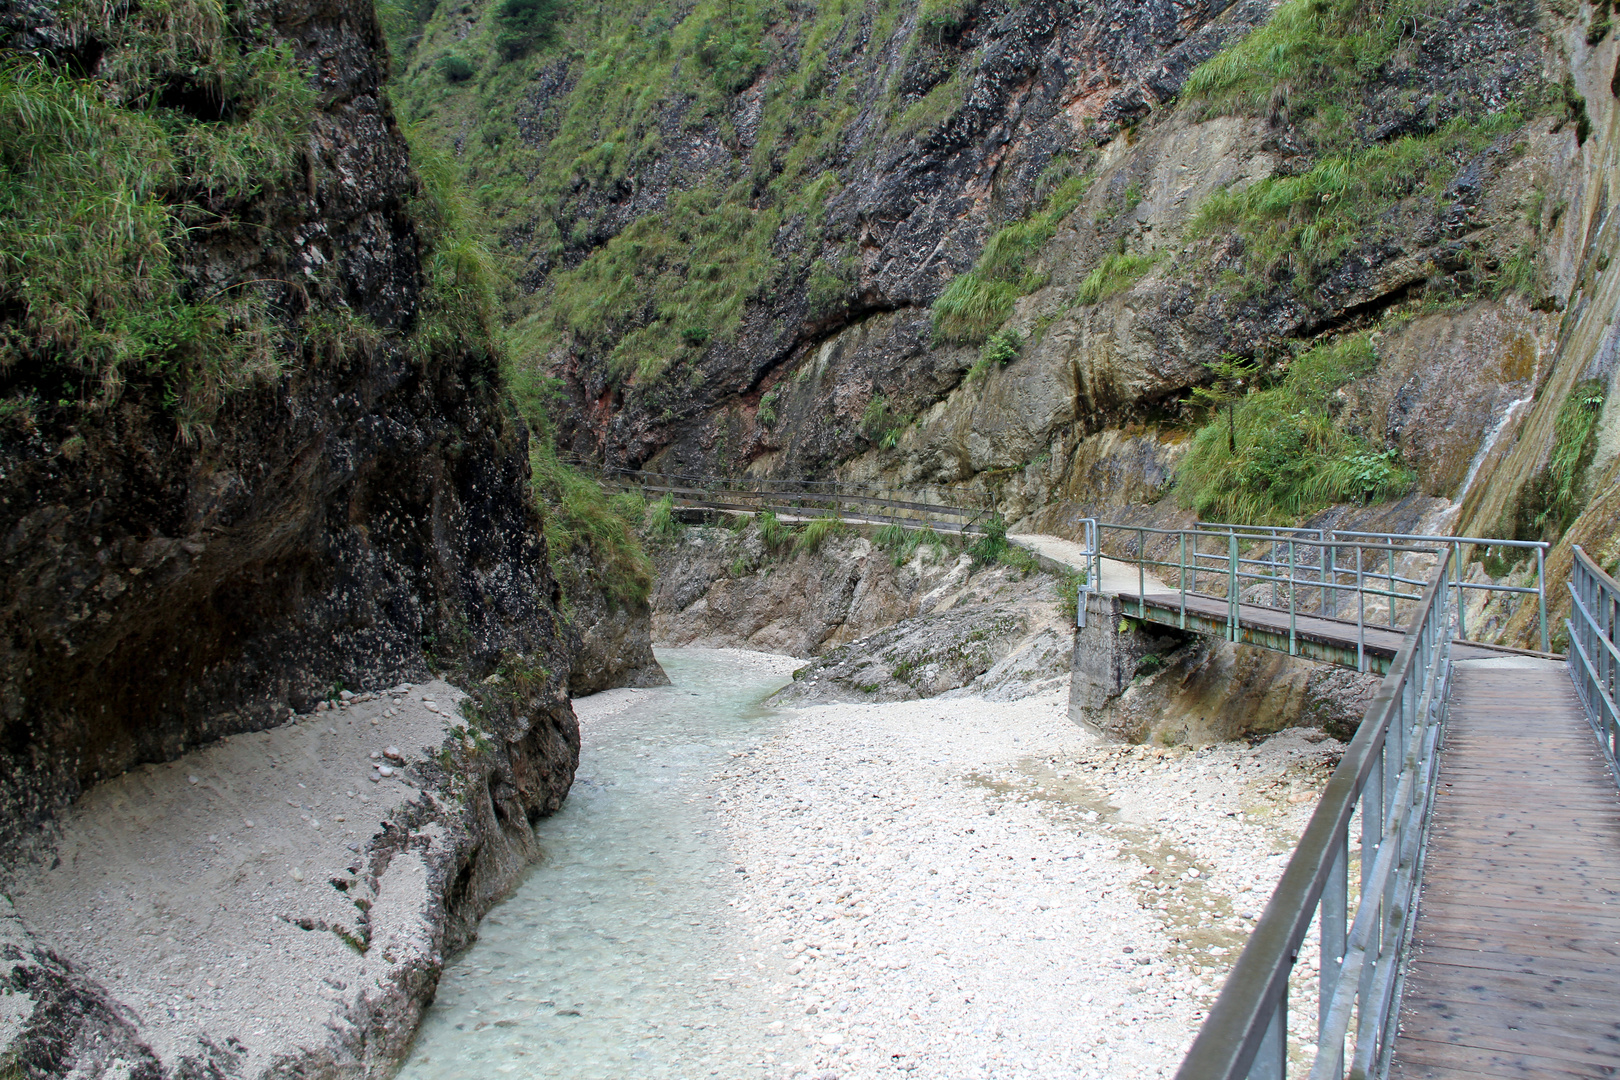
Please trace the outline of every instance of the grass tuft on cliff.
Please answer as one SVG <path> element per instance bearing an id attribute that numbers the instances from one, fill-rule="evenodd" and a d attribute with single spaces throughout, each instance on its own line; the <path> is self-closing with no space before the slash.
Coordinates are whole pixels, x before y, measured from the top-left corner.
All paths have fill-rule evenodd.
<path id="1" fill-rule="evenodd" d="M 1265 24 L 1196 69 L 1183 86 L 1182 101 L 1206 116 L 1221 114 L 1264 116 L 1275 126 L 1292 129 L 1314 159 L 1309 168 L 1264 178 L 1239 189 L 1216 192 L 1204 202 L 1189 234 L 1194 237 L 1234 235 L 1242 239 L 1243 270 L 1227 275 L 1226 286 L 1239 296 L 1257 296 L 1283 280 L 1304 291 L 1322 280 L 1332 265 L 1359 246 L 1396 239 L 1414 226 L 1394 212 L 1405 203 L 1420 212 L 1435 210 L 1446 186 L 1469 159 L 1540 111 L 1565 108 L 1564 97 L 1548 84 L 1527 91 L 1504 108 L 1463 101 L 1459 113 L 1431 123 L 1426 102 L 1410 119 L 1412 132 L 1390 140 L 1360 129 L 1356 104 L 1390 78 L 1389 69 L 1420 33 L 1433 33 L 1457 0 L 1384 0 L 1370 4 L 1346 0 L 1286 0 Z M 1497 272 L 1479 272 L 1469 288 L 1493 293 L 1535 288 L 1535 267 L 1517 255 Z"/>
<path id="2" fill-rule="evenodd" d="M 1286 524 L 1336 502 L 1362 503 L 1399 497 L 1411 489 L 1416 477 L 1400 460 L 1398 452 L 1346 431 L 1336 424 L 1336 390 L 1376 367 L 1377 360 L 1367 334 L 1356 334 L 1313 348 L 1292 360 L 1279 380 L 1214 407 L 1208 421 L 1196 430 L 1189 450 L 1177 473 L 1179 499 L 1202 519 L 1243 524 Z"/>
<path id="3" fill-rule="evenodd" d="M 315 92 L 286 44 L 274 44 L 240 12 L 206 0 L 171 0 L 127 8 L 84 3 L 64 6 L 63 29 L 76 40 L 95 40 L 106 52 L 93 77 L 15 54 L 0 63 L 0 349 L 14 389 L 12 417 L 38 407 L 107 409 L 131 382 L 154 384 L 182 442 L 204 439 L 227 395 L 271 380 L 281 371 L 267 296 L 261 282 L 205 283 L 189 280 L 184 266 L 192 229 L 230 227 L 230 207 L 258 192 L 262 176 L 285 174 L 310 121 Z"/>
<path id="4" fill-rule="evenodd" d="M 545 534 L 554 571 L 567 590 L 598 584 L 611 605 L 633 606 L 645 603 L 651 591 L 655 573 L 636 532 L 647 511 L 646 503 L 633 493 L 609 497 L 597 479 L 558 459 L 552 439 L 538 436 L 531 444 L 532 487 L 542 505 Z M 582 579 L 570 563 L 571 555 L 584 559 L 585 571 Z"/>
<path id="5" fill-rule="evenodd" d="M 1005 324 L 1017 299 L 1043 286 L 1049 277 L 1033 267 L 1037 255 L 1052 237 L 1063 219 L 1076 208 L 1096 177 L 1090 174 L 1064 176 L 1047 194 L 1040 208 L 1028 217 L 1006 225 L 991 235 L 972 269 L 952 279 L 933 306 L 933 327 L 940 342 L 982 344 Z"/>

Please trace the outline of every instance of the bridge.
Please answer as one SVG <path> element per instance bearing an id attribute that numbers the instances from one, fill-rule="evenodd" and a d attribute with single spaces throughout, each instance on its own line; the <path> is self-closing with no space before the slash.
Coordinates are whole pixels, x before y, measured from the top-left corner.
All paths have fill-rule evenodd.
<path id="1" fill-rule="evenodd" d="M 1282 1080 L 1291 1073 L 1324 1079 L 1620 1077 L 1620 788 L 1620 585 L 1578 547 L 1574 548 L 1567 659 L 1548 652 L 1544 544 L 1476 538 L 1200 524 L 1186 531 L 1084 521 L 1077 537 L 1011 536 L 1045 561 L 1084 577 L 1079 634 L 1089 613 L 1115 615 L 1382 674 L 1383 680 L 1330 780 L 1257 924 L 1177 1073 L 1178 1080 Z M 684 478 L 645 486 L 691 506 L 802 516 L 831 514 L 959 533 L 984 529 L 986 508 L 951 507 L 838 487 Z M 1540 650 L 1505 649 L 1467 639 L 1466 599 L 1472 589 L 1503 592 L 1538 604 Z M 1463 570 L 1478 547 L 1513 548 L 1535 561 L 1534 585 L 1470 581 Z M 1315 973 L 1298 967 L 1309 935 L 1317 940 Z"/>

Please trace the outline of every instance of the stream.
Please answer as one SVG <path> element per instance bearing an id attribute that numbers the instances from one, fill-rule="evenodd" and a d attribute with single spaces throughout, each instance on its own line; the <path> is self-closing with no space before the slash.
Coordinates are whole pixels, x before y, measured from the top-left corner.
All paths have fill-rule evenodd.
<path id="1" fill-rule="evenodd" d="M 539 827 L 545 854 L 522 885 L 483 920 L 476 944 L 447 967 L 403 1070 L 402 1080 L 445 1080 L 504 1075 L 616 1080 L 626 1077 L 763 1076 L 768 1072 L 765 995 L 751 991 L 738 955 L 749 950 L 726 920 L 737 867 L 708 810 L 709 779 L 734 750 L 769 734 L 777 720 L 760 702 L 789 680 L 779 666 L 703 649 L 665 649 L 657 654 L 674 685 L 582 703 L 582 764 L 563 809 Z"/>

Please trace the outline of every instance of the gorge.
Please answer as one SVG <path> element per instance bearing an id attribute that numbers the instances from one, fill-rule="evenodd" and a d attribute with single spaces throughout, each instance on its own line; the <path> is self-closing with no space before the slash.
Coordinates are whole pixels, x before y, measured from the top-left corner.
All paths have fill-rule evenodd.
<path id="1" fill-rule="evenodd" d="M 1067 586 L 1024 557 L 970 551 L 974 539 L 702 516 L 598 483 L 602 471 L 834 482 L 981 509 L 1018 533 L 1078 539 L 1085 519 L 1182 529 L 1200 520 L 1544 540 L 1554 650 L 1577 544 L 1611 572 L 1620 564 L 1620 50 L 1607 0 L 0 0 L 0 1077 L 391 1076 L 446 966 L 545 850 L 580 763 L 582 711 L 675 691 L 654 645 L 792 656 L 800 674 L 775 705 L 811 731 L 840 717 L 926 727 L 969 700 L 1010 719 L 994 763 L 942 753 L 939 777 L 982 810 L 1031 764 L 1006 734 L 1066 692 L 1073 624 Z M 1241 752 L 1285 727 L 1345 737 L 1368 685 L 1240 647 L 1194 645 L 1139 669 L 1100 724 L 1135 752 L 1053 728 L 1052 758 L 1137 752 L 1143 793 L 1153 770 Z M 1538 648 L 1532 605 L 1479 600 L 1470 636 L 1505 647 Z M 1472 581 L 1524 582 L 1534 568 L 1505 548 L 1474 549 Z M 1276 750 L 1297 771 L 1332 748 L 1287 730 Z M 1126 784 L 1063 801 L 1062 819 L 1132 797 Z M 1298 828 L 1299 805 L 1270 790 L 1266 828 Z M 736 787 L 770 829 L 766 788 Z M 1109 840 L 1107 857 L 1135 860 L 1138 838 Z"/>

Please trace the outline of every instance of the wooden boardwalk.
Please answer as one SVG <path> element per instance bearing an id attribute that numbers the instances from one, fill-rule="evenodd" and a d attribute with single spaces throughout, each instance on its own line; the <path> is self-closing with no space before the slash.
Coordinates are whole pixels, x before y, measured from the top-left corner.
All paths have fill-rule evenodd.
<path id="1" fill-rule="evenodd" d="M 1389 1076 L 1393 1079 L 1620 1077 L 1620 796 L 1563 665 L 1520 659 L 1457 664 L 1405 987 Z"/>

